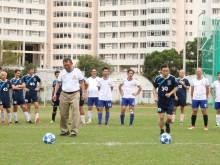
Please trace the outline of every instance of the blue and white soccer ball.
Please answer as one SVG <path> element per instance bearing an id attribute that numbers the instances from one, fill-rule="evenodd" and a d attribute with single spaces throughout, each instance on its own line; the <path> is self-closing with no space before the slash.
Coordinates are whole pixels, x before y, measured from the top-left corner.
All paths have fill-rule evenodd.
<path id="1" fill-rule="evenodd" d="M 46 133 L 43 138 L 43 142 L 46 144 L 51 144 L 55 143 L 56 139 L 55 135 L 52 133 Z"/>
<path id="2" fill-rule="evenodd" d="M 164 133 L 160 135 L 159 139 L 162 144 L 170 144 L 172 142 L 172 138 L 170 134 L 166 133 Z"/>

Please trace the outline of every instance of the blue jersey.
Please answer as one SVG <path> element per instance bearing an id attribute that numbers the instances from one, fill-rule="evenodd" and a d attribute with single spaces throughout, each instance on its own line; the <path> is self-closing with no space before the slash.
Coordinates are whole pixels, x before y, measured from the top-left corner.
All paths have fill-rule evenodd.
<path id="1" fill-rule="evenodd" d="M 4 83 L 1 79 L 0 82 L 0 99 L 2 99 L 7 100 L 5 99 L 10 100 L 9 92 L 10 91 L 8 90 L 12 88 L 11 84 L 9 80 L 6 80 Z"/>
<path id="2" fill-rule="evenodd" d="M 153 86 L 156 88 L 158 88 L 158 96 L 159 102 L 166 103 L 170 101 L 175 101 L 172 99 L 170 99 L 165 96 L 165 94 L 170 93 L 176 86 L 177 88 L 177 83 L 175 77 L 173 75 L 169 75 L 168 78 L 162 78 L 161 74 L 160 76 L 156 77 L 155 82 L 154 80 Z M 174 98 L 174 94 L 173 93 L 170 97 L 170 98 Z"/>
<path id="3" fill-rule="evenodd" d="M 60 94 L 62 91 L 62 87 L 61 82 L 56 95 L 60 95 Z M 56 84 L 57 84 L 58 80 L 54 80 L 53 83 L 52 87 L 55 88 Z"/>
<path id="4" fill-rule="evenodd" d="M 26 93 L 26 94 L 30 94 L 38 92 L 35 90 L 37 87 L 37 82 L 41 82 L 41 80 L 37 75 L 33 75 L 31 78 L 29 75 L 25 75 L 23 78 L 24 81 L 26 85 L 26 89 L 27 88 L 31 91 L 27 92 Z"/>
<path id="5" fill-rule="evenodd" d="M 177 78 L 176 81 L 178 85 L 178 89 L 176 93 L 177 97 L 180 99 L 186 99 L 186 89 L 181 85 L 183 84 L 180 84 L 180 78 Z M 190 84 L 188 80 L 189 79 L 183 78 L 181 81 L 183 81 L 186 86 L 190 86 Z"/>
<path id="6" fill-rule="evenodd" d="M 18 86 L 22 85 L 24 82 L 22 78 L 17 78 L 19 79 L 12 78 L 10 81 L 11 85 Z M 23 98 L 23 89 L 19 89 L 21 90 L 13 90 L 12 94 L 12 98 Z"/>

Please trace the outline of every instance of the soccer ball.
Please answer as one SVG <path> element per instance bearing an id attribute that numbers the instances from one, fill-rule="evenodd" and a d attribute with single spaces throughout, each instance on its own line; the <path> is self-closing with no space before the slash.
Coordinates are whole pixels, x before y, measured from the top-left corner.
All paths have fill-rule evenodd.
<path id="1" fill-rule="evenodd" d="M 170 144 L 172 142 L 172 138 L 170 134 L 166 133 L 164 133 L 160 135 L 159 139 L 162 144 Z"/>
<path id="2" fill-rule="evenodd" d="M 43 138 L 43 142 L 46 144 L 53 144 L 56 140 L 56 138 L 54 134 L 52 133 L 46 133 Z"/>

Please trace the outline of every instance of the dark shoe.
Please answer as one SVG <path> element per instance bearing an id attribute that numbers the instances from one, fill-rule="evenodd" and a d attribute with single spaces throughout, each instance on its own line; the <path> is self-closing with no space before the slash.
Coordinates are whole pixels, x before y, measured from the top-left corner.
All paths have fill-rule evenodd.
<path id="1" fill-rule="evenodd" d="M 18 121 L 15 121 L 15 124 L 18 124 Z"/>
<path id="2" fill-rule="evenodd" d="M 71 133 L 69 131 L 65 133 L 63 134 L 64 133 L 60 133 L 60 136 L 67 136 Z"/>
<path id="3" fill-rule="evenodd" d="M 74 134 L 71 134 L 70 137 L 76 137 L 78 135 Z"/>
<path id="4" fill-rule="evenodd" d="M 32 121 L 31 120 L 26 123 L 32 124 Z"/>
<path id="5" fill-rule="evenodd" d="M 165 121 L 166 131 L 169 135 L 170 131 L 170 124 L 166 122 Z"/>
<path id="6" fill-rule="evenodd" d="M 160 135 L 164 133 L 164 132 L 163 128 L 160 133 Z"/>
<path id="7" fill-rule="evenodd" d="M 129 126 L 132 126 L 132 124 L 129 124 Z"/>

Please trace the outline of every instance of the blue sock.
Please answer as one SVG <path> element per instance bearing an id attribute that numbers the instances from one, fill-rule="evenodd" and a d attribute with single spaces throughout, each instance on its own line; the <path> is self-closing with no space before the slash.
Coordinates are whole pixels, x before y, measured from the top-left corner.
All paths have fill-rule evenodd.
<path id="1" fill-rule="evenodd" d="M 120 117 L 121 121 L 121 125 L 122 123 L 124 126 L 124 122 L 125 114 L 121 114 Z"/>
<path id="2" fill-rule="evenodd" d="M 134 114 L 130 114 L 130 125 L 134 124 L 133 123 L 134 118 Z"/>
<path id="3" fill-rule="evenodd" d="M 108 124 L 108 122 L 110 114 L 109 112 L 106 112 L 105 119 L 105 124 Z"/>
<path id="4" fill-rule="evenodd" d="M 98 113 L 98 124 L 102 124 L 102 113 Z"/>

